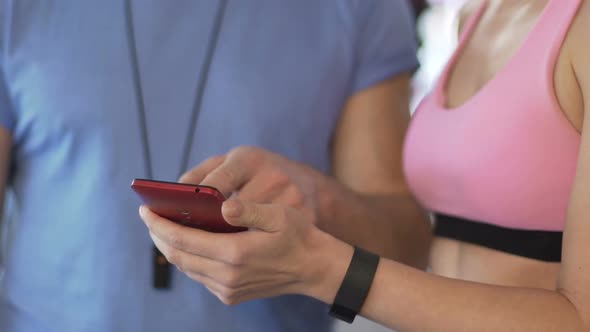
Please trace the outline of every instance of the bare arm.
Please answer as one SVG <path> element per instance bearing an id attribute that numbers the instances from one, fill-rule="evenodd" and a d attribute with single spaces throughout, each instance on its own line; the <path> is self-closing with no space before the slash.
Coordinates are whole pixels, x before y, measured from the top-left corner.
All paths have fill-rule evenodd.
<path id="1" fill-rule="evenodd" d="M 562 272 L 563 276 L 572 280 L 560 282 L 559 289 L 555 291 L 529 288 L 514 288 L 488 285 L 446 278 L 426 273 L 389 260 L 382 260 L 379 267 L 371 290 L 361 313 L 370 319 L 401 331 L 539 331 L 590 331 L 590 296 L 587 286 L 590 282 L 588 256 L 585 261 L 580 264 L 568 258 L 564 259 L 564 264 L 569 265 L 575 264 L 577 271 L 569 271 L 565 266 Z M 333 278 L 342 278 L 346 262 L 329 262 L 326 256 L 320 264 L 332 264 L 334 273 L 326 273 L 325 268 L 322 273 L 329 280 L 311 292 L 304 292 L 328 303 L 332 302 L 338 287 Z M 350 248 L 335 243 L 327 250 L 332 250 L 332 256 L 337 254 L 350 259 Z M 576 244 L 577 250 L 585 246 L 586 241 L 583 246 Z"/>
<path id="2" fill-rule="evenodd" d="M 320 215 L 319 226 L 334 236 L 382 255 L 414 266 L 425 267 L 431 235 L 430 224 L 425 213 L 417 205 L 407 187 L 402 168 L 402 150 L 405 133 L 410 116 L 408 108 L 409 100 L 409 75 L 405 74 L 381 83 L 363 91 L 352 97 L 346 105 L 333 139 L 333 175 L 338 181 L 327 178 L 320 179 L 319 186 Z"/>
<path id="3" fill-rule="evenodd" d="M 571 197 L 564 237 L 563 254 L 559 280 L 554 291 L 529 288 L 502 287 L 450 279 L 424 273 L 391 261 L 381 261 L 371 292 L 363 309 L 363 314 L 386 325 L 406 331 L 590 331 L 590 251 L 587 246 L 590 241 L 590 120 L 590 48 L 583 41 L 585 34 L 574 43 L 577 49 L 573 51 L 572 67 L 575 71 L 584 99 L 584 120 L 581 145 L 575 182 Z M 333 300 L 338 285 L 329 286 L 327 280 L 324 286 L 315 290 L 321 299 L 329 303 Z M 350 248 L 332 241 L 331 250 L 340 252 L 343 257 L 350 257 Z M 341 275 L 343 266 L 341 262 L 332 262 L 335 276 Z M 590 18 L 590 12 L 587 6 L 581 15 Z M 329 261 L 322 258 L 325 265 Z"/>

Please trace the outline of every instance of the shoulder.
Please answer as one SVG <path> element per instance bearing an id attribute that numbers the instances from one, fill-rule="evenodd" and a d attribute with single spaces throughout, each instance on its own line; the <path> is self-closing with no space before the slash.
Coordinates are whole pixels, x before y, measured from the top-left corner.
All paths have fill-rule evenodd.
<path id="1" fill-rule="evenodd" d="M 588 31 L 590 31 L 590 1 L 581 1 L 581 3 L 577 13 L 570 27 L 566 41 L 567 44 L 565 46 L 569 47 L 568 51 L 572 54 L 573 58 L 579 58 L 581 57 L 588 58 L 590 50 L 588 47 L 589 42 L 588 35 Z"/>
<path id="2" fill-rule="evenodd" d="M 587 32 L 590 27 L 590 2 L 581 0 L 581 2 L 575 17 L 572 23 L 568 33 L 568 37 L 574 41 L 582 41 L 588 42 L 588 36 Z"/>
<path id="3" fill-rule="evenodd" d="M 588 38 L 588 31 L 590 31 L 590 1 L 582 1 L 576 16 L 571 25 L 563 46 L 569 57 L 577 79 L 580 85 L 585 98 L 590 100 L 590 41 Z"/>

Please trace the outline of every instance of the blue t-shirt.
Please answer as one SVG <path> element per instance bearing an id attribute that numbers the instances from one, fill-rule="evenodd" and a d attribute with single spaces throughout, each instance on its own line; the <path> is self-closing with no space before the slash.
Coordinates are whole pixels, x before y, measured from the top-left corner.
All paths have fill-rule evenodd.
<path id="1" fill-rule="evenodd" d="M 151 242 L 144 224 L 138 219 L 138 199 L 128 186 L 133 178 L 146 175 L 129 52 L 123 1 L 0 0 L 0 123 L 13 134 L 12 167 L 8 185 L 15 197 L 14 214 L 2 261 L 5 272 L 0 284 L 0 332 L 208 331 L 327 331 L 331 325 L 325 304 L 296 295 L 253 301 L 232 307 L 225 306 L 200 285 L 174 269 L 171 290 L 152 289 Z M 249 0 L 229 2 L 212 63 L 190 156 L 190 166 L 242 144 L 261 146 L 326 172 L 330 167 L 330 138 L 347 97 L 396 74 L 414 69 L 418 65 L 415 56 L 415 38 L 409 6 L 402 0 Z M 192 1 L 133 0 L 134 22 L 155 179 L 176 180 L 195 92 L 218 4 L 215 0 Z"/>

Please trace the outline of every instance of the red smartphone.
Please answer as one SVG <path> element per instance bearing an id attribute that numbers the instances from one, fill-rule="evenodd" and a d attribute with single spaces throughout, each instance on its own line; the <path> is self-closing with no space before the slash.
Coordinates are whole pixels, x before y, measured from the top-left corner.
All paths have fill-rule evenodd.
<path id="1" fill-rule="evenodd" d="M 183 225 L 212 232 L 223 233 L 230 233 L 248 230 L 246 228 L 233 226 L 227 223 L 224 219 L 221 212 L 221 207 L 225 197 L 215 188 L 206 186 L 167 182 L 143 179 L 134 179 L 131 185 L 131 187 L 141 198 L 145 205 L 149 207 L 153 212 L 165 218 Z"/>

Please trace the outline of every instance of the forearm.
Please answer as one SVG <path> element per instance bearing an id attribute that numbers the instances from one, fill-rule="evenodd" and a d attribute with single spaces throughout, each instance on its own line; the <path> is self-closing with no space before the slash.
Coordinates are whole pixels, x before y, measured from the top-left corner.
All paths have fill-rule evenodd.
<path id="1" fill-rule="evenodd" d="M 565 296 L 557 292 L 537 289 L 513 288 L 487 285 L 440 277 L 415 270 L 390 261 L 384 261 L 380 267 L 362 314 L 372 319 L 403 331 L 523 331 L 586 331 L 574 307 Z"/>
<path id="2" fill-rule="evenodd" d="M 564 294 L 557 291 L 496 286 L 445 278 L 420 271 L 386 259 L 382 259 L 379 266 L 371 289 L 361 313 L 368 318 L 400 331 L 453 331 L 573 331 L 588 331 L 575 307 Z M 341 241 L 324 239 L 326 246 L 324 251 L 329 251 L 330 255 L 317 254 L 313 266 L 318 266 L 318 274 L 324 279 L 309 289 L 307 294 L 327 303 L 332 303 L 349 262 L 352 249 Z"/>
<path id="3" fill-rule="evenodd" d="M 319 206 L 319 217 L 318 224 L 321 229 L 350 244 L 357 245 L 380 255 L 417 267 L 422 268 L 426 266 L 431 237 L 431 227 L 426 214 L 416 203 L 408 193 L 393 193 L 371 194 L 359 193 L 349 189 L 334 179 L 328 176 L 318 180 Z"/>

